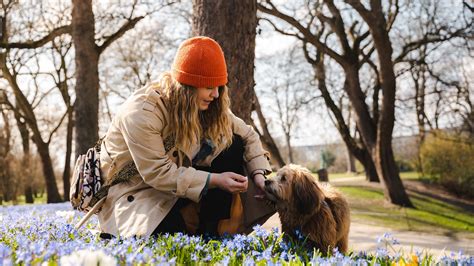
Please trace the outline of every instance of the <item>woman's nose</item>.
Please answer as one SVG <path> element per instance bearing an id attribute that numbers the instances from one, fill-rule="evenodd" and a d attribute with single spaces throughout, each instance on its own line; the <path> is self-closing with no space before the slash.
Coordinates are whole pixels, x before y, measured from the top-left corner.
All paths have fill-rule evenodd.
<path id="1" fill-rule="evenodd" d="M 219 96 L 219 94 L 218 87 L 217 87 L 213 88 L 213 89 L 211 93 L 211 96 L 215 98 L 218 98 Z"/>

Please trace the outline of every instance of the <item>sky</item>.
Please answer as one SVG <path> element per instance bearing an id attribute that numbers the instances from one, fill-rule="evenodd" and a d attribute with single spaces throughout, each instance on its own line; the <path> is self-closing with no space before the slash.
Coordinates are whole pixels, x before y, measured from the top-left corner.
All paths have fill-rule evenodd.
<path id="1" fill-rule="evenodd" d="M 299 118 L 299 122 L 294 134 L 293 145 L 299 146 L 304 145 L 312 145 L 333 143 L 341 140 L 339 134 L 331 121 L 330 116 L 324 104 L 319 104 L 311 111 L 302 112 Z M 268 26 L 260 26 L 262 33 L 257 35 L 256 42 L 256 90 L 262 103 L 268 110 L 272 108 L 274 103 L 269 95 L 261 93 L 268 89 L 261 80 L 258 80 L 259 76 L 265 76 L 265 73 L 259 61 L 261 58 L 270 56 L 287 50 L 295 44 L 295 39 L 291 37 L 281 35 L 270 30 Z M 178 19 L 169 18 L 164 22 L 153 19 L 142 21 L 140 27 L 144 27 L 153 23 L 166 23 L 164 34 L 173 35 L 177 39 L 177 34 L 184 39 L 183 33 L 186 32 L 186 25 L 182 30 L 180 26 L 183 22 Z M 275 138 L 280 139 L 283 137 L 283 133 L 276 122 L 278 119 L 274 113 L 266 111 L 265 114 L 271 124 L 272 133 Z M 54 117 L 61 108 L 62 102 L 56 98 L 50 104 L 50 108 L 46 109 L 45 113 L 51 113 L 45 117 Z M 395 135 L 407 135 L 415 133 L 411 127 L 404 127 L 397 124 L 395 128 Z M 117 98 L 111 97 L 109 101 L 110 105 L 113 113 L 123 100 Z M 156 73 L 160 72 L 169 67 L 170 59 L 170 51 L 163 55 L 167 59 L 163 62 L 168 62 L 168 66 L 161 62 L 159 67 L 164 69 L 156 69 Z M 50 61 L 46 59 L 42 59 L 41 64 L 43 71 L 52 71 L 52 65 Z M 461 64 L 465 64 L 467 68 L 472 70 L 474 64 L 472 58 L 459 60 Z M 105 53 L 101 59 L 101 63 L 106 61 L 114 55 Z M 111 73 L 113 74 L 115 69 L 119 70 L 119 66 L 114 66 L 112 62 L 110 66 Z M 101 126 L 101 134 L 105 133 L 107 126 L 105 123 Z M 22 78 L 21 83 L 31 85 L 31 81 Z M 49 81 L 45 79 L 42 84 L 46 86 Z M 279 72 L 275 67 L 275 72 Z M 122 78 L 119 74 L 117 78 Z M 59 142 L 56 146 L 60 147 Z"/>

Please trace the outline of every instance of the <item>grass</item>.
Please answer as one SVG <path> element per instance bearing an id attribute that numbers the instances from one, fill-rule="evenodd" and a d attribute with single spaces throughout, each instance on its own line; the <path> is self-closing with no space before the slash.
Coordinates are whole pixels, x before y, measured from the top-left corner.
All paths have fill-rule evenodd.
<path id="1" fill-rule="evenodd" d="M 346 172 L 342 173 L 329 173 L 329 180 L 344 178 L 361 177 L 365 177 L 365 174 L 363 173 L 357 174 L 359 173 L 349 173 Z M 317 174 L 316 175 L 317 177 Z"/>
<path id="2" fill-rule="evenodd" d="M 426 232 L 434 232 L 444 234 L 461 233 L 470 238 L 474 238 L 474 214 L 465 210 L 460 207 L 429 196 L 414 192 L 408 192 L 411 200 L 416 208 L 403 208 L 389 203 L 385 201 L 382 189 L 371 185 L 364 186 L 365 182 L 350 179 L 337 187 L 345 194 L 350 204 L 352 213 L 352 219 L 364 223 L 368 223 L 392 228 L 397 230 L 408 230 Z M 360 174 L 352 173 L 329 173 L 329 180 L 334 181 L 336 186 L 339 179 L 358 177 L 362 181 L 366 179 L 364 173 Z M 418 172 L 401 172 L 400 176 L 402 180 L 420 180 L 424 179 Z M 317 173 L 312 174 L 317 178 Z M 356 185 L 347 185 L 352 183 Z"/>
<path id="3" fill-rule="evenodd" d="M 365 178 L 365 173 L 350 173 L 345 172 L 341 173 L 329 173 L 329 180 L 335 180 L 343 178 L 351 178 L 356 177 Z M 420 179 L 421 177 L 421 175 L 417 172 L 401 172 L 400 175 L 401 178 L 405 180 L 413 180 Z M 316 176 L 318 175 L 316 173 L 312 173 Z"/>
<path id="4" fill-rule="evenodd" d="M 0 206 L 5 206 L 22 205 L 27 204 L 24 195 L 19 195 L 16 200 L 17 201 L 2 201 L 2 204 L 1 202 Z M 46 193 L 44 193 L 38 197 L 34 197 L 34 204 L 45 204 L 47 201 L 47 197 Z"/>
<path id="5" fill-rule="evenodd" d="M 353 186 L 342 186 L 338 188 L 346 195 L 351 207 L 352 215 L 352 220 L 394 228 L 395 229 L 450 234 L 458 232 L 465 233 L 467 237 L 474 238 L 474 230 L 473 213 L 470 213 L 455 205 L 441 201 L 432 197 L 413 192 L 408 193 L 415 208 L 404 208 L 387 203 L 384 198 L 382 189 L 369 187 Z"/>

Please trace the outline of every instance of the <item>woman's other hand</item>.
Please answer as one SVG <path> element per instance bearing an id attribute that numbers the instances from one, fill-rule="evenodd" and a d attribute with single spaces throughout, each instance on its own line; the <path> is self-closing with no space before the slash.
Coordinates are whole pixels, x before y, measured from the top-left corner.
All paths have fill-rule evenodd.
<path id="1" fill-rule="evenodd" d="M 256 191 L 256 195 L 253 196 L 258 199 L 263 199 L 265 196 L 264 190 L 265 188 L 265 178 L 263 174 L 262 174 L 259 173 L 254 175 L 254 181 L 257 189 Z"/>
<path id="2" fill-rule="evenodd" d="M 248 185 L 248 181 L 247 177 L 231 172 L 226 172 L 218 174 L 212 174 L 209 182 L 210 188 L 218 187 L 223 190 L 227 191 L 231 193 L 239 193 L 247 191 Z"/>

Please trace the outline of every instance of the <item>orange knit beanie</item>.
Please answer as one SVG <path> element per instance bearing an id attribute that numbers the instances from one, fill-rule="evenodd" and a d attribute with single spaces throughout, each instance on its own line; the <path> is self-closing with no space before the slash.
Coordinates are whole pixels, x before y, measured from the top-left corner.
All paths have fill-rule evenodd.
<path id="1" fill-rule="evenodd" d="M 178 82 L 198 88 L 203 87 L 217 87 L 227 84 L 227 69 L 223 51 L 218 43 L 214 40 L 208 37 L 198 36 L 186 40 L 180 45 L 176 54 L 172 67 L 172 75 Z"/>

